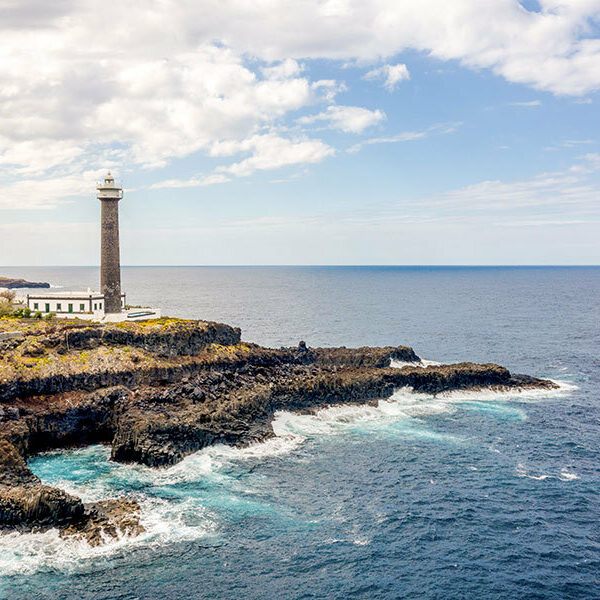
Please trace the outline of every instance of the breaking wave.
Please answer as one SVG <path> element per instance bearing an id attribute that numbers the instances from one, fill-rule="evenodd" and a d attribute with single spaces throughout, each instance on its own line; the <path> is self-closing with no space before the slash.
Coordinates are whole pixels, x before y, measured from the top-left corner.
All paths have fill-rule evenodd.
<path id="1" fill-rule="evenodd" d="M 411 422 L 420 417 L 450 412 L 454 410 L 449 403 L 426 394 L 417 393 L 408 388 L 400 388 L 389 399 L 378 401 L 376 405 L 339 405 L 321 409 L 312 414 L 301 414 L 284 411 L 276 412 L 272 427 L 277 436 L 299 435 L 304 436 L 327 435 L 343 433 L 354 430 L 384 428 L 391 424 L 401 422 Z"/>
<path id="2" fill-rule="evenodd" d="M 236 462 L 241 462 L 253 459 L 260 459 L 288 454 L 300 446 L 304 441 L 303 436 L 287 435 L 283 435 L 274 437 L 263 442 L 258 442 L 242 448 L 233 447 L 220 444 L 197 452 L 183 459 L 180 463 L 160 471 L 152 470 L 152 477 L 155 484 L 160 485 L 172 485 L 183 482 L 194 482 L 206 476 L 218 477 L 223 468 Z"/>
<path id="3" fill-rule="evenodd" d="M 313 436 L 337 434 L 360 429 L 383 429 L 393 423 L 404 422 L 408 427 L 405 432 L 407 436 L 431 437 L 457 441 L 458 437 L 428 430 L 425 419 L 430 416 L 454 413 L 458 410 L 479 410 L 500 418 L 526 420 L 526 411 L 510 404 L 510 400 L 521 402 L 566 394 L 578 388 L 570 383 L 555 381 L 560 387 L 555 389 L 473 390 L 460 390 L 433 395 L 417 392 L 408 387 L 397 389 L 389 399 L 379 401 L 374 405 L 339 405 L 321 409 L 312 414 L 301 414 L 284 411 L 276 412 L 272 426 L 276 436 Z"/>
<path id="4" fill-rule="evenodd" d="M 559 386 L 553 389 L 535 388 L 521 388 L 496 390 L 492 389 L 468 390 L 455 390 L 438 394 L 438 397 L 456 401 L 483 400 L 483 401 L 504 400 L 517 400 L 521 401 L 542 399 L 566 395 L 579 388 L 575 384 L 562 380 L 546 379 Z"/>
<path id="5" fill-rule="evenodd" d="M 122 557 L 139 547 L 165 544 L 206 537 L 215 532 L 217 525 L 213 516 L 198 503 L 190 500 L 177 505 L 162 499 L 137 496 L 141 507 L 141 522 L 146 530 L 143 534 L 133 537 L 124 535 L 103 545 L 92 547 L 85 541 L 72 538 L 62 538 L 56 528 L 40 533 L 9 533 L 0 536 L 0 574 L 5 576 L 24 575 L 42 571 L 74 572 L 97 568 L 101 561 L 112 561 Z M 76 492 L 85 497 L 85 488 L 78 488 Z"/>
<path id="6" fill-rule="evenodd" d="M 423 359 L 419 360 L 421 361 L 414 362 L 410 362 L 395 360 L 391 360 L 390 366 L 394 368 L 401 368 L 406 366 L 419 367 L 424 368 L 428 366 L 437 366 L 443 363 L 431 360 Z"/>
<path id="7" fill-rule="evenodd" d="M 555 479 L 566 482 L 578 479 L 580 478 L 576 473 L 570 472 L 564 467 L 558 474 L 533 474 L 522 464 L 517 464 L 516 471 L 517 476 L 542 481 L 549 479 Z"/>

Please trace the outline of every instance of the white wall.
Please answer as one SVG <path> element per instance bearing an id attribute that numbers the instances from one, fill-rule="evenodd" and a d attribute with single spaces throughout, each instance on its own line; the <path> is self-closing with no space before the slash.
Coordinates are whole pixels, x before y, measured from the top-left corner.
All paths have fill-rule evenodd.
<path id="1" fill-rule="evenodd" d="M 39 311 L 43 313 L 52 312 L 60 313 L 63 312 L 69 313 L 69 304 L 73 304 L 73 313 L 87 313 L 89 310 L 89 299 L 63 298 L 43 299 L 29 298 L 28 307 L 33 311 Z M 92 311 L 96 312 L 103 312 L 104 303 L 104 299 L 92 299 Z M 98 307 L 96 311 L 94 311 L 94 304 Z M 36 303 L 39 308 L 34 308 Z M 49 310 L 45 309 L 48 305 Z M 83 304 L 83 310 L 80 309 Z"/>

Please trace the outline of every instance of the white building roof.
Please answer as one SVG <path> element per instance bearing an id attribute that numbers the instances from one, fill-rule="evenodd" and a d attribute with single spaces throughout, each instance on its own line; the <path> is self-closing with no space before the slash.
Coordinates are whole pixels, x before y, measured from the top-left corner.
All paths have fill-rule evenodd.
<path id="1" fill-rule="evenodd" d="M 55 298 L 59 299 L 78 298 L 89 298 L 90 296 L 94 298 L 103 298 L 103 296 L 100 292 L 88 290 L 89 291 L 70 291 L 50 292 L 46 292 L 32 293 L 28 294 L 29 298 Z"/>

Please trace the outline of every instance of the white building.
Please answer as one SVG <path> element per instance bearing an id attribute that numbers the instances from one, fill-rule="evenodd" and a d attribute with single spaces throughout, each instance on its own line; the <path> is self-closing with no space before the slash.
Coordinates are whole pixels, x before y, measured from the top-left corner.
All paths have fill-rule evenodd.
<path id="1" fill-rule="evenodd" d="M 43 316 L 53 312 L 58 316 L 99 320 L 103 319 L 105 315 L 104 306 L 104 297 L 102 294 L 89 290 L 86 292 L 76 291 L 52 292 L 36 294 L 28 294 L 26 300 L 27 307 L 33 312 L 41 312 Z M 126 296 L 124 292 L 121 296 L 122 309 L 125 310 L 126 304 Z"/>
<path id="2" fill-rule="evenodd" d="M 75 291 L 52 292 L 35 294 L 27 294 L 25 303 L 32 313 L 40 312 L 44 316 L 52 313 L 61 318 L 74 318 L 93 321 L 114 322 L 133 321 L 158 318 L 162 317 L 160 309 L 147 307 L 126 308 L 126 293 L 121 293 L 121 303 L 122 311 L 118 313 L 105 313 L 104 297 L 101 293 L 88 290 L 87 292 Z"/>

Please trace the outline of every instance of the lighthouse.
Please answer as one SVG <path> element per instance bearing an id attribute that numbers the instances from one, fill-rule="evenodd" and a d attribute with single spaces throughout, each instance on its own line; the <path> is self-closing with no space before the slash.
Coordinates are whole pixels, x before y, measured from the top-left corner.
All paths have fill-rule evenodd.
<path id="1" fill-rule="evenodd" d="M 101 271 L 100 292 L 89 289 L 85 291 L 62 291 L 31 295 L 27 295 L 27 306 L 34 315 L 41 316 L 104 322 L 115 322 L 138 321 L 160 318 L 161 309 L 147 306 L 127 307 L 125 294 L 121 290 L 119 235 L 119 220 L 118 207 L 123 195 L 123 189 L 116 185 L 114 178 L 109 171 L 102 182 L 97 184 L 97 197 L 101 203 Z"/>
<path id="2" fill-rule="evenodd" d="M 122 188 L 116 185 L 113 177 L 109 170 L 103 182 L 97 185 L 97 197 L 101 203 L 101 272 L 100 291 L 104 298 L 104 313 L 118 313 L 122 312 L 120 265 L 119 232 L 119 214 L 118 210 L 119 202 L 123 196 Z"/>

